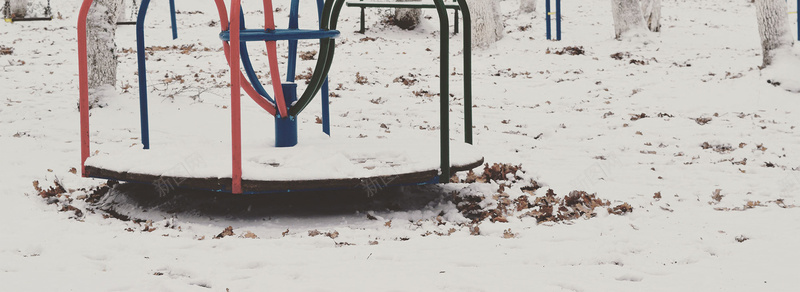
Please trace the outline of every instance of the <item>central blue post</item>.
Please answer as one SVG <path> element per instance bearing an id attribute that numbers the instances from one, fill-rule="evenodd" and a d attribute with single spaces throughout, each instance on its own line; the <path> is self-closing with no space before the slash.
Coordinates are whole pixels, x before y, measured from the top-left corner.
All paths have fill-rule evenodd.
<path id="1" fill-rule="evenodd" d="M 292 116 L 286 117 L 280 117 L 276 114 L 275 119 L 275 147 L 291 147 L 296 145 L 298 141 L 298 135 L 297 118 Z M 289 105 L 293 104 L 297 99 L 297 83 L 283 83 L 282 88 L 286 104 Z"/>

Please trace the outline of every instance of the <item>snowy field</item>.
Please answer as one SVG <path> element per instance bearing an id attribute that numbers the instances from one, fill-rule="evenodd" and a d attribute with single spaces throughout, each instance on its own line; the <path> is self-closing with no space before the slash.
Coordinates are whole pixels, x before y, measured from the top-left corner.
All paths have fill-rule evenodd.
<path id="1" fill-rule="evenodd" d="M 800 269 L 800 90 L 800 67 L 788 60 L 769 72 L 758 69 L 762 59 L 754 7 L 747 0 L 663 1 L 662 32 L 631 41 L 615 41 L 609 0 L 563 1 L 563 42 L 546 41 L 543 13 L 519 14 L 517 0 L 501 0 L 506 36 L 494 45 L 474 52 L 475 150 L 495 169 L 476 168 L 473 175 L 459 173 L 459 183 L 418 187 L 252 196 L 218 195 L 177 190 L 160 197 L 149 185 L 118 185 L 106 193 L 105 180 L 80 178 L 76 16 L 80 1 L 53 1 L 55 21 L 0 24 L 0 200 L 0 282 L 4 291 L 690 291 L 799 291 L 796 277 Z M 331 76 L 332 135 L 368 148 L 373 140 L 406 142 L 438 137 L 438 27 L 433 10 L 416 30 L 405 31 L 381 23 L 389 9 L 367 9 L 367 33 L 358 35 L 359 9 L 344 7 Z M 212 1 L 177 0 L 179 39 L 171 40 L 167 1 L 153 1 L 148 16 L 148 58 L 153 139 L 181 134 L 229 141 L 229 77 L 218 36 L 218 17 Z M 119 71 L 117 89 L 92 110 L 92 149 L 104 154 L 139 146 L 139 127 L 134 27 L 120 27 L 117 32 Z M 463 135 L 462 39 L 451 32 L 451 137 L 458 142 Z M 272 118 L 249 99 L 243 102 L 245 143 L 266 144 L 272 134 Z M 300 117 L 300 132 L 319 133 L 319 103 L 316 99 Z M 302 0 L 300 26 L 316 26 L 311 0 Z M 286 25 L 289 1 L 275 1 L 278 27 Z M 250 27 L 263 20 L 252 1 L 244 3 Z M 263 46 L 251 45 L 255 64 L 267 64 Z M 300 60 L 296 75 L 305 75 L 316 60 Z M 319 50 L 315 42 L 301 43 L 300 52 Z M 186 145 L 186 154 L 201 150 L 204 145 Z M 286 43 L 277 46 L 285 55 Z"/>

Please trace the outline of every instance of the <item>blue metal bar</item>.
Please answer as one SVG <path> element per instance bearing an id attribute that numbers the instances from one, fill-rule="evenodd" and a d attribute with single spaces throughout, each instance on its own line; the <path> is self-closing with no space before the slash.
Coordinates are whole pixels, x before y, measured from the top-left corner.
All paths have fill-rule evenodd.
<path id="1" fill-rule="evenodd" d="M 169 0 L 170 9 L 171 17 L 172 32 L 173 40 L 178 38 L 177 29 L 176 13 L 174 0 Z"/>
<path id="2" fill-rule="evenodd" d="M 297 40 L 288 40 L 288 55 L 287 70 L 287 74 L 286 78 L 287 82 L 295 82 L 297 50 L 298 42 Z M 292 0 L 291 2 L 288 29 L 293 30 L 298 29 L 299 7 L 299 0 Z"/>
<path id="3" fill-rule="evenodd" d="M 328 79 L 327 76 L 323 84 L 321 96 L 321 106 L 322 124 L 323 132 L 330 136 L 330 115 L 329 86 Z M 320 20 L 319 28 L 322 29 L 322 16 L 324 5 L 324 0 L 317 0 L 318 19 Z"/>
<path id="4" fill-rule="evenodd" d="M 338 30 L 316 30 L 294 29 L 279 29 L 273 30 L 253 29 L 247 29 L 240 32 L 240 42 L 255 41 L 271 41 L 294 40 L 314 39 L 335 38 L 341 34 Z M 224 31 L 219 34 L 220 39 L 224 41 L 230 41 L 230 31 Z"/>
<path id="5" fill-rule="evenodd" d="M 561 40 L 561 0 L 555 0 L 556 9 L 555 14 L 556 12 L 556 40 Z"/>
<path id="6" fill-rule="evenodd" d="M 800 0 L 797 0 L 796 12 L 797 16 L 797 23 L 798 37 L 798 41 L 800 41 Z"/>
<path id="7" fill-rule="evenodd" d="M 150 0 L 142 0 L 137 18 L 136 31 L 138 72 L 139 86 L 140 108 L 141 138 L 142 139 L 143 149 L 150 149 L 148 108 L 147 93 L 146 66 L 144 34 L 144 22 Z"/>
<path id="8" fill-rule="evenodd" d="M 547 40 L 551 40 L 551 26 L 550 7 L 550 0 L 545 0 L 546 16 L 545 21 L 546 19 L 546 36 Z"/>
<path id="9" fill-rule="evenodd" d="M 291 147 L 296 145 L 298 141 L 298 137 L 297 118 L 292 116 L 286 117 L 281 117 L 278 115 L 275 116 L 275 147 Z M 282 87 L 286 104 L 291 104 L 297 100 L 297 83 L 283 83 Z"/>
<path id="10" fill-rule="evenodd" d="M 240 51 L 240 57 L 247 77 L 254 89 L 263 97 L 272 103 L 277 104 L 273 98 L 269 95 L 263 86 L 253 68 L 248 49 L 245 42 L 241 42 Z M 245 29 L 245 22 L 243 8 L 240 12 L 240 25 L 241 29 Z"/>

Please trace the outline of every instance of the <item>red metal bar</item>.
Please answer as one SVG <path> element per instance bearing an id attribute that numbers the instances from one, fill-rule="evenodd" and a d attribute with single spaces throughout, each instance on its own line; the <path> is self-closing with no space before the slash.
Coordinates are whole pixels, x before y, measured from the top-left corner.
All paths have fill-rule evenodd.
<path id="1" fill-rule="evenodd" d="M 277 110 L 275 109 L 275 105 L 262 97 L 252 86 L 242 74 L 239 70 L 240 78 L 245 81 L 241 83 L 242 87 L 247 94 L 261 107 L 272 115 L 276 115 Z M 220 19 L 221 30 L 223 31 L 228 30 L 228 17 L 226 8 L 223 0 L 214 0 L 217 7 Z M 223 48 L 227 60 L 230 60 L 230 46 L 228 42 L 223 41 Z"/>
<path id="2" fill-rule="evenodd" d="M 232 193 L 237 194 L 243 193 L 241 184 L 242 178 L 241 114 L 241 105 L 240 98 L 241 92 L 240 81 L 241 77 L 240 64 L 240 44 L 239 40 L 240 34 L 240 18 L 241 0 L 232 0 L 230 14 L 230 34 L 231 38 L 230 45 L 231 49 L 229 62 L 231 69 L 231 107 L 232 129 Z"/>
<path id="3" fill-rule="evenodd" d="M 266 44 L 268 56 L 270 71 L 276 104 L 281 117 L 288 117 L 288 108 L 285 101 L 282 86 L 282 82 L 279 69 L 279 65 L 277 61 L 277 50 L 275 41 L 267 41 Z M 265 27 L 266 30 L 274 30 L 275 26 L 273 13 L 272 0 L 263 0 L 264 7 Z"/>
<path id="4" fill-rule="evenodd" d="M 78 35 L 79 80 L 79 97 L 81 144 L 81 173 L 82 177 L 88 177 L 85 168 L 85 163 L 90 155 L 90 140 L 89 117 L 89 95 L 88 80 L 87 25 L 87 16 L 93 0 L 84 0 L 80 9 L 77 27 Z"/>

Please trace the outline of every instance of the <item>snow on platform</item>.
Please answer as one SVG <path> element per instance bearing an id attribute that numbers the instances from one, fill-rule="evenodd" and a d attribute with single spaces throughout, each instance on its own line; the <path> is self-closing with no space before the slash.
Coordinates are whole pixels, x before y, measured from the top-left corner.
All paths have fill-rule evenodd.
<path id="1" fill-rule="evenodd" d="M 386 185 L 414 184 L 428 182 L 440 174 L 440 157 L 438 139 L 406 141 L 397 141 L 386 139 L 348 138 L 334 138 L 318 135 L 311 139 L 302 140 L 296 147 L 277 148 L 267 144 L 246 144 L 243 149 L 243 188 L 245 193 L 274 192 L 278 191 L 357 187 L 366 181 L 377 180 Z M 97 153 L 86 161 L 86 170 L 89 176 L 119 180 L 150 183 L 168 182 L 177 187 L 229 191 L 232 171 L 230 145 L 222 142 L 194 140 L 190 143 L 174 141 L 160 145 L 151 145 L 151 149 L 145 150 L 138 144 L 126 150 Z M 469 144 L 454 142 L 451 146 L 451 163 L 453 172 L 471 169 L 483 164 L 483 156 Z"/>

